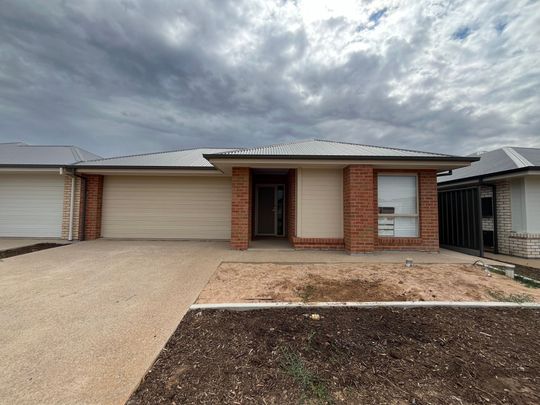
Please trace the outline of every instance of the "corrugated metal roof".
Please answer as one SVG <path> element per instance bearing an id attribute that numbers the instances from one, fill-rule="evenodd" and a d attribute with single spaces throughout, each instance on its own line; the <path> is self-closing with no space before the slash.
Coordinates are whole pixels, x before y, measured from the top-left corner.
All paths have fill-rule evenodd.
<path id="1" fill-rule="evenodd" d="M 12 165 L 16 166 L 20 165 L 25 166 L 62 166 L 71 165 L 84 160 L 96 159 L 101 157 L 78 147 L 72 146 L 40 145 L 30 145 L 20 142 L 14 143 L 0 143 L 0 165 L 8 166 Z"/>
<path id="2" fill-rule="evenodd" d="M 439 184 L 441 184 L 452 181 L 478 177 L 518 169 L 530 167 L 540 167 L 540 149 L 534 148 L 510 147 L 506 147 L 483 153 L 479 155 L 480 160 L 471 164 L 470 166 L 454 170 L 452 175 L 438 178 Z"/>
<path id="3" fill-rule="evenodd" d="M 169 151 L 134 155 L 101 159 L 82 162 L 77 166 L 92 167 L 174 167 L 212 168 L 213 166 L 210 162 L 203 157 L 203 154 L 214 153 L 223 153 L 231 149 L 211 148 L 199 148 L 193 149 Z"/>
<path id="4" fill-rule="evenodd" d="M 350 157 L 378 157 L 376 156 L 385 157 L 452 157 L 449 155 L 394 148 L 375 146 L 317 139 L 310 139 L 296 142 L 233 150 L 219 154 L 226 157 L 235 156 L 241 157 L 245 156 L 270 157 L 281 156 L 285 157 L 292 156 Z"/>
<path id="5" fill-rule="evenodd" d="M 531 148 L 519 147 L 515 147 L 511 149 L 513 149 L 519 154 L 522 156 L 529 162 L 534 166 L 540 166 L 540 148 Z"/>

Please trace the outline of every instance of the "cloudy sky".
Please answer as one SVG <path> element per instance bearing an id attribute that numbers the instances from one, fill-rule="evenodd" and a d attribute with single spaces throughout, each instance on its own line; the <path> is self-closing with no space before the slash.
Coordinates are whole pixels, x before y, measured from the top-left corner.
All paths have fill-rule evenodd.
<path id="1" fill-rule="evenodd" d="M 18 140 L 38 144 L 75 144 L 105 156 L 201 146 L 249 146 L 315 137 L 355 142 L 463 154 L 509 145 L 540 147 L 540 1 L 503 0 L 470 1 L 268 1 L 153 1 L 143 0 L 67 1 L 3 0 L 0 11 L 0 142 Z"/>

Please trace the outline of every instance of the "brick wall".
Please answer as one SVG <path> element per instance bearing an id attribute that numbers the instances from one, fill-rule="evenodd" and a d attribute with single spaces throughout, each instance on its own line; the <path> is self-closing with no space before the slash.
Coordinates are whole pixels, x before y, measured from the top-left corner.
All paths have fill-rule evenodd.
<path id="1" fill-rule="evenodd" d="M 340 238 L 307 238 L 293 237 L 291 241 L 292 244 L 295 249 L 307 249 L 330 250 L 343 250 L 345 246 L 344 245 L 344 239 Z"/>
<path id="2" fill-rule="evenodd" d="M 494 222 L 493 217 L 482 217 L 482 229 L 488 231 L 493 231 L 494 229 Z M 487 186 L 481 186 L 480 189 L 480 196 L 482 200 L 482 198 L 493 197 L 493 191 L 491 187 Z"/>
<path id="3" fill-rule="evenodd" d="M 376 238 L 375 245 L 375 250 L 406 250 L 439 251 L 438 214 L 437 171 L 433 170 L 376 170 L 373 181 L 374 185 L 374 225 Z M 419 213 L 419 237 L 378 237 L 378 206 L 377 183 L 377 175 L 380 173 L 406 173 L 417 174 L 418 178 Z"/>
<path id="4" fill-rule="evenodd" d="M 99 175 L 85 175 L 86 181 L 86 207 L 84 231 L 84 240 L 93 240 L 101 237 L 102 200 L 103 190 L 103 176 Z"/>
<path id="5" fill-rule="evenodd" d="M 286 212 L 287 220 L 287 236 L 290 243 L 294 245 L 294 237 L 296 237 L 296 178 L 297 174 L 296 169 L 290 169 L 288 173 L 288 177 L 287 194 L 286 198 L 287 200 L 287 208 Z"/>
<path id="6" fill-rule="evenodd" d="M 511 232 L 508 239 L 509 249 L 511 255 L 527 258 L 540 258 L 540 234 L 525 233 Z"/>
<path id="7" fill-rule="evenodd" d="M 63 209 L 62 228 L 62 239 L 68 239 L 69 235 L 69 222 L 71 198 L 71 194 L 72 178 L 68 176 L 65 176 L 64 183 Z M 79 239 L 80 215 L 81 179 L 76 177 L 75 182 L 74 208 L 72 237 L 75 240 Z"/>
<path id="8" fill-rule="evenodd" d="M 510 243 L 509 239 L 512 228 L 511 209 L 511 197 L 510 184 L 507 180 L 503 180 L 494 183 L 496 187 L 496 205 L 498 249 L 499 253 L 504 254 L 510 254 Z"/>
<path id="9" fill-rule="evenodd" d="M 375 246 L 375 226 L 376 222 L 374 216 L 376 211 L 374 207 L 374 172 L 372 166 L 362 165 L 352 165 L 345 168 L 343 174 L 343 194 L 344 248 L 349 253 L 355 253 L 370 252 L 374 250 Z"/>
<path id="10" fill-rule="evenodd" d="M 232 170 L 232 204 L 231 227 L 231 236 L 230 245 L 232 249 L 243 250 L 248 249 L 251 236 L 251 180 L 250 169 L 243 167 L 234 167 Z"/>

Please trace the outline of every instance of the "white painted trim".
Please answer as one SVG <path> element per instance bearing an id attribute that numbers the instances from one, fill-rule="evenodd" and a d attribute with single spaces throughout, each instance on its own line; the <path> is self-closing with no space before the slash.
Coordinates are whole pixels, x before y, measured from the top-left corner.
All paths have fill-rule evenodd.
<path id="1" fill-rule="evenodd" d="M 244 310 L 267 309 L 292 308 L 314 308 L 312 309 L 327 308 L 345 307 L 352 308 L 382 308 L 386 307 L 395 308 L 424 308 L 429 307 L 480 308 L 512 308 L 516 307 L 523 308 L 540 308 L 540 303 L 524 303 L 502 302 L 462 301 L 392 301 L 388 302 L 316 302 L 312 303 L 292 302 L 273 302 L 251 303 L 227 303 L 205 304 L 192 304 L 189 310 L 223 309 L 221 310 Z"/>

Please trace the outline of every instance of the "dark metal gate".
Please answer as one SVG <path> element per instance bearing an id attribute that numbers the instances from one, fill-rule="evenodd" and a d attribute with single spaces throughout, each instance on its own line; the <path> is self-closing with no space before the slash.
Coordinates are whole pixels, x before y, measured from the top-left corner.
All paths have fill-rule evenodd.
<path id="1" fill-rule="evenodd" d="M 438 195 L 439 223 L 439 238 L 441 247 L 479 256 L 483 256 L 482 216 L 481 211 L 479 187 L 466 188 L 449 190 L 439 190 Z"/>

